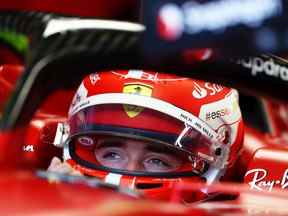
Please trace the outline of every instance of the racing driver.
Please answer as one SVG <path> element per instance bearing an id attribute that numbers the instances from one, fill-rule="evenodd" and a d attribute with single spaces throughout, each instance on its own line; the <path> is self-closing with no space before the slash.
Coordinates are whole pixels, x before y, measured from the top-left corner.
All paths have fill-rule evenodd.
<path id="1" fill-rule="evenodd" d="M 139 70 L 116 70 L 114 71 L 105 71 L 91 74 L 84 79 L 78 89 L 69 108 L 68 119 L 66 123 L 66 140 L 63 145 L 63 162 L 57 158 L 53 158 L 48 170 L 68 174 L 79 174 L 98 178 L 107 183 L 131 188 L 141 192 L 149 197 L 160 199 L 167 199 L 169 192 L 176 183 L 183 182 L 204 181 L 208 184 L 219 181 L 224 175 L 228 168 L 232 166 L 235 161 L 242 146 L 243 138 L 243 123 L 238 102 L 238 94 L 236 90 L 227 88 L 219 85 L 170 74 Z M 210 195 L 202 189 L 201 193 L 189 197 L 184 201 L 191 202 Z"/>

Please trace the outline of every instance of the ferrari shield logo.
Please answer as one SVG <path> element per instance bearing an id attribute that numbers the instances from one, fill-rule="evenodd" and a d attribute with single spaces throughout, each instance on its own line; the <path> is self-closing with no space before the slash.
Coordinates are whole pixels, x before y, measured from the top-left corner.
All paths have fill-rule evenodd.
<path id="1" fill-rule="evenodd" d="M 140 84 L 126 84 L 123 89 L 123 93 L 130 94 L 136 94 L 138 95 L 149 96 L 149 98 L 152 94 L 152 87 L 146 85 Z M 130 118 L 134 118 L 135 117 L 142 112 L 144 108 L 142 107 L 131 105 L 123 105 L 124 109 L 126 113 Z"/>

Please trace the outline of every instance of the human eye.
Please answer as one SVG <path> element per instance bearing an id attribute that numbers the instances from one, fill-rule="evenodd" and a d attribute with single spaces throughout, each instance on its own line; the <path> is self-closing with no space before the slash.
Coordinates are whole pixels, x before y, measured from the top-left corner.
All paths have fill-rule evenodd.
<path id="1" fill-rule="evenodd" d="M 100 165 L 101 165 L 108 168 L 112 168 L 125 169 L 126 165 L 127 167 L 128 159 L 127 154 L 119 148 L 113 147 L 104 147 L 95 150 L 95 156 Z"/>
<path id="2" fill-rule="evenodd" d="M 157 157 L 153 156 L 155 157 L 150 157 L 144 160 L 144 166 L 146 171 L 155 172 L 160 172 L 171 171 L 169 170 L 173 169 L 173 165 L 170 163 L 169 159 L 161 157 Z"/>
<path id="3" fill-rule="evenodd" d="M 103 147 L 105 148 L 96 149 L 95 153 L 97 158 L 103 160 L 112 161 L 123 160 L 125 157 L 124 153 L 121 150 L 121 149 L 113 147 L 106 147 L 108 148 Z"/>
<path id="4" fill-rule="evenodd" d="M 95 151 L 95 155 L 99 161 L 99 158 L 102 162 L 102 160 L 111 161 L 123 160 L 125 157 L 125 152 L 124 152 L 121 144 L 122 143 L 117 140 L 111 139 L 101 139 L 96 146 Z"/>
<path id="5" fill-rule="evenodd" d="M 103 158 L 107 160 L 120 160 L 121 159 L 121 155 L 116 152 L 110 151 L 107 152 L 102 155 L 102 159 Z"/>

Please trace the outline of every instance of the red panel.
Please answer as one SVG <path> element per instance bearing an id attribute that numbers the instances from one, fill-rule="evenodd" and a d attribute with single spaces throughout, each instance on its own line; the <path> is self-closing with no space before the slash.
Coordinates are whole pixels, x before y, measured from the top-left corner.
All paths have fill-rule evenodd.
<path id="1" fill-rule="evenodd" d="M 11 95 L 11 94 L 18 79 L 23 70 L 23 67 L 19 65 L 4 65 L 0 66 L 0 111 L 1 113 L 8 100 Z"/>
<path id="2" fill-rule="evenodd" d="M 243 181 L 243 177 L 245 173 L 247 170 L 249 163 L 253 158 L 255 152 L 259 149 L 265 147 L 270 146 L 272 145 L 267 142 L 267 136 L 264 134 L 254 129 L 249 127 L 245 127 L 245 131 L 244 138 L 243 148 L 239 153 L 239 157 L 234 166 L 227 170 L 227 172 L 225 176 L 225 179 L 231 181 Z"/>
<path id="3" fill-rule="evenodd" d="M 46 117 L 47 118 L 34 118 L 31 122 L 27 130 L 25 138 L 25 142 L 23 146 L 23 159 L 25 162 L 26 166 L 41 169 L 47 169 L 53 157 L 56 156 L 60 158 L 62 157 L 62 149 L 54 146 L 53 143 L 55 137 L 57 125 L 60 122 L 62 122 L 66 119 L 53 117 L 50 116 L 50 118 Z"/>
<path id="4" fill-rule="evenodd" d="M 56 91 L 52 93 L 54 94 L 49 95 L 47 99 L 42 103 L 36 116 L 41 116 L 41 118 L 45 118 L 45 114 L 47 118 L 52 117 L 56 115 L 61 117 L 65 117 L 67 116 L 69 107 L 72 101 L 72 99 L 76 91 L 76 89 L 74 90 L 68 90 Z M 48 116 L 51 115 L 53 116 Z"/>
<path id="5" fill-rule="evenodd" d="M 19 65 L 23 64 L 23 60 L 16 54 L 7 46 L 2 44 L 0 44 L 0 65 L 5 64 L 12 64 Z"/>
<path id="6" fill-rule="evenodd" d="M 41 180 L 40 178 L 36 178 L 35 175 L 29 172 L 0 172 L 0 192 L 1 190 L 0 203 L 1 215 L 16 215 L 20 214 L 27 215 L 49 215 L 53 213 L 57 215 L 57 212 L 62 215 L 81 215 L 80 212 L 88 211 L 89 212 L 95 212 L 99 206 L 103 206 L 103 202 L 109 202 L 110 198 L 116 201 L 128 201 L 133 199 L 126 196 L 115 193 L 111 190 L 95 189 L 82 185 L 77 185 L 54 183 L 50 183 L 46 180 Z"/>
<path id="7" fill-rule="evenodd" d="M 111 0 L 107 1 L 99 0 L 95 0 L 91 1 L 87 0 L 72 0 L 74 1 L 68 0 L 47 0 L 43 1 L 35 0 L 11 0 L 9 1 L 1 1 L 0 10 L 8 10 L 6 9 L 15 10 L 26 10 L 33 11 L 50 12 L 68 14 L 72 15 L 85 16 L 111 17 L 119 16 L 126 10 L 131 8 L 135 8 L 137 1 L 133 0 Z"/>
<path id="8" fill-rule="evenodd" d="M 245 175 L 245 182 L 248 183 L 251 189 L 261 191 L 272 191 L 276 188 L 287 189 L 288 187 L 288 149 L 279 149 L 268 147 L 266 148 L 258 149 L 255 154 L 249 165 L 248 169 Z"/>

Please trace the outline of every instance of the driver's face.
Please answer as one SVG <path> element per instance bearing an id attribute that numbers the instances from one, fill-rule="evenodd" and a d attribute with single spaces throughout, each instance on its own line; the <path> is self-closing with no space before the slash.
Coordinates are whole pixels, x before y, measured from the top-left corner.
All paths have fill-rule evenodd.
<path id="1" fill-rule="evenodd" d="M 135 171 L 158 172 L 167 172 L 174 171 L 180 167 L 182 163 L 181 158 L 177 157 L 177 155 L 166 147 L 159 148 L 157 145 L 153 145 L 142 141 L 129 139 L 119 138 L 102 138 L 98 140 L 98 143 L 94 151 L 95 156 L 97 160 L 101 165 L 106 167 L 124 170 Z"/>

